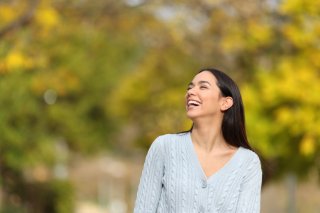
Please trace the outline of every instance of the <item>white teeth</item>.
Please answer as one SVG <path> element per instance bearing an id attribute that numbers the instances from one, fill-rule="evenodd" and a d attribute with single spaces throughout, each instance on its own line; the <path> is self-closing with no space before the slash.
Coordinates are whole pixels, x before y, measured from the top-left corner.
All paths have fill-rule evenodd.
<path id="1" fill-rule="evenodd" d="M 188 101 L 188 106 L 192 105 L 197 106 L 201 105 L 200 104 L 199 102 L 193 100 L 189 100 L 191 101 Z"/>

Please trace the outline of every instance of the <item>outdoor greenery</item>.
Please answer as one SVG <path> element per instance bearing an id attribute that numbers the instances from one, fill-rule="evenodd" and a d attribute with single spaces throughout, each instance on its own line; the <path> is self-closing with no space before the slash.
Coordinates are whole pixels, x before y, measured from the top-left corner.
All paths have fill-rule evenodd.
<path id="1" fill-rule="evenodd" d="M 245 105 L 247 127 L 250 141 L 263 160 L 265 182 L 291 172 L 303 177 L 313 170 L 320 171 L 320 1 L 293 0 L 275 1 L 271 0 L 255 1 L 220 0 L 156 1 L 132 0 L 28 0 L 2 0 L 0 4 L 0 186 L 2 197 L 3 213 L 16 212 L 52 212 L 57 213 L 72 212 L 73 187 L 64 174 L 63 166 L 72 161 L 74 154 L 93 154 L 106 149 L 121 153 L 128 153 L 134 147 L 142 147 L 146 149 L 157 135 L 177 132 L 189 129 L 192 123 L 185 117 L 184 97 L 188 83 L 201 67 L 214 67 L 223 70 L 233 77 L 240 86 Z"/>

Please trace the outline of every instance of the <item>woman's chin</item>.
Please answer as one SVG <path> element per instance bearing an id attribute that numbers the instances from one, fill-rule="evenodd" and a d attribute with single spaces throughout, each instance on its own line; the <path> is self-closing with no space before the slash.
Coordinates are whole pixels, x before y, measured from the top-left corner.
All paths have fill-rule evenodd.
<path id="1" fill-rule="evenodd" d="M 192 120 L 198 117 L 199 117 L 199 113 L 194 112 L 190 111 L 186 111 L 188 112 L 186 114 L 188 118 Z"/>

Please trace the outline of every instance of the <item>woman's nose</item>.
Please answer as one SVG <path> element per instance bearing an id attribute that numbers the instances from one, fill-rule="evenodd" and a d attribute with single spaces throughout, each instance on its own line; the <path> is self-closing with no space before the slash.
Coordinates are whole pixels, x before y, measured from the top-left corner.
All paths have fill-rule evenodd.
<path id="1" fill-rule="evenodd" d="M 189 88 L 191 89 L 188 89 L 186 94 L 187 96 L 188 97 L 195 94 L 195 89 L 193 88 Z"/>

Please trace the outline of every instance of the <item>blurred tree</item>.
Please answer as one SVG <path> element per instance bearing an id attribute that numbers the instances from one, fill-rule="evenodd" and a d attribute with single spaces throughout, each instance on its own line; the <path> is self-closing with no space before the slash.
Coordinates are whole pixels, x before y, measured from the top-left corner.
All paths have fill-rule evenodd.
<path id="1" fill-rule="evenodd" d="M 18 29 L 26 25 L 30 22 L 34 15 L 36 9 L 39 3 L 39 0 L 31 0 L 29 1 L 20 3 L 20 4 L 17 8 L 17 3 L 16 1 L 12 2 L 10 6 L 5 5 L 5 6 L 0 9 L 2 15 L 3 21 L 4 22 L 0 23 L 5 25 L 0 27 L 0 37 L 4 36 L 11 31 L 17 30 Z M 17 11 L 21 11 L 19 10 L 24 10 L 21 14 L 21 16 L 18 12 L 19 16 L 15 15 Z"/>
<path id="2" fill-rule="evenodd" d="M 72 153 L 92 153 L 107 148 L 120 152 L 128 152 L 137 145 L 147 148 L 157 134 L 187 130 L 191 125 L 184 115 L 184 96 L 187 85 L 199 68 L 213 66 L 229 72 L 241 85 L 247 110 L 249 137 L 267 163 L 266 178 L 289 171 L 305 175 L 309 170 L 319 166 L 319 99 L 317 95 L 319 91 L 319 3 L 300 0 L 290 1 L 258 1 L 248 0 L 244 3 L 236 0 L 206 0 L 172 1 L 162 0 L 154 2 L 139 0 L 94 0 L 25 1 L 14 0 L 0 2 L 0 120 L 0 158 L 1 186 L 4 193 L 5 202 L 16 208 L 30 206 L 29 211 L 43 207 L 31 207 L 38 201 L 26 199 L 29 186 L 36 185 L 36 189 L 47 195 L 57 195 L 56 204 L 47 204 L 72 208 L 59 203 L 64 195 L 72 197 L 54 184 L 55 166 L 61 154 L 56 147 L 62 144 Z M 69 156 L 64 163 L 68 163 L 73 157 Z"/>
<path id="3" fill-rule="evenodd" d="M 319 95 L 320 89 L 320 66 L 318 58 L 319 57 L 320 31 L 320 25 L 319 20 L 320 16 L 319 3 L 314 2 L 298 1 L 285 1 L 276 8 L 274 17 L 278 17 L 278 19 L 273 27 L 277 35 L 272 49 L 277 50 L 274 54 L 277 58 L 270 56 L 272 60 L 270 65 L 266 67 L 260 66 L 254 77 L 255 81 L 248 84 L 244 87 L 244 96 L 246 100 L 248 113 L 248 124 L 251 138 L 256 146 L 261 152 L 263 156 L 269 160 L 269 165 L 266 165 L 272 170 L 273 176 L 280 176 L 285 173 L 291 172 L 303 176 L 307 175 L 311 169 L 315 169 L 320 172 L 319 156 L 320 150 L 320 131 L 319 127 L 320 121 L 320 115 L 319 111 L 320 103 Z M 271 52 L 264 57 L 268 57 Z"/>
<path id="4" fill-rule="evenodd" d="M 62 144 L 72 153 L 92 153 L 109 147 L 114 128 L 110 115 L 104 109 L 105 98 L 122 74 L 128 72 L 140 57 L 142 49 L 137 41 L 131 38 L 125 33 L 114 31 L 113 20 L 110 19 L 111 14 L 104 16 L 94 11 L 105 8 L 86 7 L 90 2 L 80 2 L 59 1 L 55 2 L 42 0 L 33 11 L 31 19 L 28 15 L 28 25 L 21 24 L 17 27 L 5 27 L 15 25 L 16 20 L 20 19 L 28 8 L 34 8 L 33 1 L 21 3 L 19 0 L 1 3 L 0 24 L 4 28 L 0 45 L 0 116 L 1 120 L 0 129 L 0 162 L 1 186 L 3 197 L 3 202 L 10 209 L 22 208 L 29 212 L 47 212 L 46 207 L 54 205 L 53 212 L 72 212 L 72 194 L 62 190 L 69 181 L 50 187 L 53 179 L 66 177 L 55 169 L 62 153 L 56 147 Z M 115 11 L 110 10 L 114 17 L 125 9 L 123 6 Z M 29 197 L 33 194 L 44 194 L 48 198 L 38 197 Z M 71 158 L 67 158 L 61 163 L 68 164 Z M 114 1 L 104 1 L 106 6 Z M 65 205 L 63 201 L 70 201 L 70 205 Z M 126 27 L 126 23 L 120 26 Z"/>

